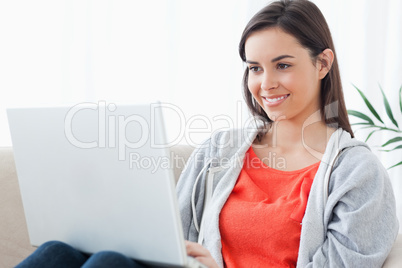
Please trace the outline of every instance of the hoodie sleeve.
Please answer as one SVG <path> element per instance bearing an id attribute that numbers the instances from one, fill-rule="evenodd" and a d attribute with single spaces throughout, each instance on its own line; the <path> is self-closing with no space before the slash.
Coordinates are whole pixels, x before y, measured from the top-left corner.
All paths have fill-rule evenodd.
<path id="1" fill-rule="evenodd" d="M 396 215 L 395 201 L 392 186 L 386 171 L 374 154 L 364 147 L 360 146 L 349 149 L 341 155 L 337 164 L 334 169 L 330 178 L 329 190 L 330 194 L 324 212 L 324 226 L 326 226 L 326 233 L 324 242 L 314 254 L 307 267 L 381 267 L 390 251 L 398 233 L 398 221 Z"/>
<path id="2" fill-rule="evenodd" d="M 203 208 L 204 196 L 204 187 L 200 187 L 205 183 L 205 171 L 201 174 L 201 178 L 195 186 L 197 176 L 199 175 L 203 168 L 207 164 L 210 147 L 209 149 L 210 140 L 208 139 L 196 149 L 194 150 L 186 164 L 177 184 L 176 189 L 178 200 L 179 209 L 182 221 L 182 225 L 185 239 L 196 242 L 198 238 L 198 232 L 195 228 L 191 200 L 193 189 L 196 186 L 195 205 L 197 216 L 198 223 L 200 223 Z"/>

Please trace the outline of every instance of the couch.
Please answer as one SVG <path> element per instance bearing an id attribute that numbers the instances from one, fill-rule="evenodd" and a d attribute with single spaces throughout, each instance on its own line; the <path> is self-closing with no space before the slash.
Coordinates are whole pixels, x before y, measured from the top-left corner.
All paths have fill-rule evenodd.
<path id="1" fill-rule="evenodd" d="M 0 224 L 0 268 L 13 267 L 36 249 L 30 245 L 18 183 L 15 167 L 12 148 L 10 147 L 0 147 L 0 213 L 1 217 Z M 395 267 L 402 267 L 402 235 L 400 235 L 395 243 L 391 252 L 383 266 L 388 268 Z M 183 145 L 179 145 L 171 148 L 173 154 L 182 157 L 187 160 L 192 151 L 192 147 Z M 179 166 L 173 171 L 177 180 L 183 167 Z"/>

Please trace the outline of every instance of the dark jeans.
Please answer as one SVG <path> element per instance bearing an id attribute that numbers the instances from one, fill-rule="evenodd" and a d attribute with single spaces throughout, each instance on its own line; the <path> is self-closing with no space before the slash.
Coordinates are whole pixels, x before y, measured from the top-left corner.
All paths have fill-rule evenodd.
<path id="1" fill-rule="evenodd" d="M 16 266 L 16 268 L 55 268 L 53 267 L 62 268 L 72 268 L 77 267 L 89 268 L 94 267 L 98 268 L 115 267 L 139 268 L 150 267 L 139 263 L 119 253 L 110 251 L 104 251 L 91 255 L 87 255 L 82 253 L 68 245 L 62 242 L 56 241 L 50 241 L 42 245 L 26 259 Z"/>

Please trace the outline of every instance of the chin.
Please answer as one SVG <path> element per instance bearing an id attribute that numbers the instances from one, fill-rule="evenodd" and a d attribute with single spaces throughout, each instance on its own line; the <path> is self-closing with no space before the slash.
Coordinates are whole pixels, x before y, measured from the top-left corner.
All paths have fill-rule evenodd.
<path id="1" fill-rule="evenodd" d="M 278 122 L 286 119 L 286 115 L 282 114 L 274 113 L 267 113 L 267 112 L 265 113 L 269 116 L 267 117 L 274 122 Z"/>

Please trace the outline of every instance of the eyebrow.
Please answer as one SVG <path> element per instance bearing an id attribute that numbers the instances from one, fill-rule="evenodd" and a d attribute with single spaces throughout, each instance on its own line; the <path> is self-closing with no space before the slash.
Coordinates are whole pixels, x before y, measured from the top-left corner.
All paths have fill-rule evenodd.
<path id="1" fill-rule="evenodd" d="M 288 55 L 282 55 L 280 56 L 279 56 L 275 58 L 272 59 L 271 62 L 275 62 L 281 60 L 285 58 L 295 58 L 294 56 Z"/>
<path id="2" fill-rule="evenodd" d="M 276 57 L 271 60 L 271 62 L 274 62 L 279 61 L 285 58 L 295 58 L 294 56 L 288 55 L 281 55 L 277 57 Z M 246 60 L 246 63 L 253 64 L 259 64 L 258 62 L 254 61 L 252 61 Z"/>

